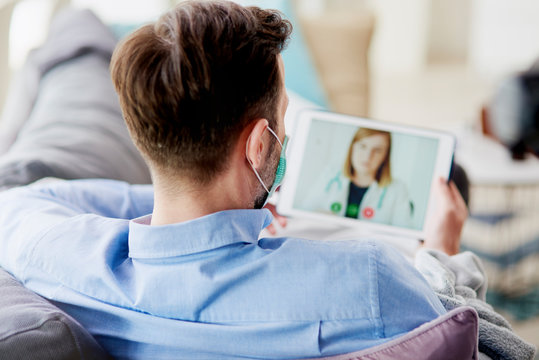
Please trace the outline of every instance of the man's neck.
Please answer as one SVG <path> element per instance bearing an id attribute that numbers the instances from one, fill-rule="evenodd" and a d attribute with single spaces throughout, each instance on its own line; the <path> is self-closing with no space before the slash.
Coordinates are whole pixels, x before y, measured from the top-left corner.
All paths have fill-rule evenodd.
<path id="1" fill-rule="evenodd" d="M 182 222 L 194 219 L 220 211 L 226 210 L 248 208 L 249 206 L 242 195 L 237 182 L 233 181 L 231 177 L 226 176 L 217 181 L 204 186 L 191 186 L 181 182 L 164 184 L 158 180 L 154 181 L 154 208 L 151 223 L 151 225 L 164 225 Z"/>

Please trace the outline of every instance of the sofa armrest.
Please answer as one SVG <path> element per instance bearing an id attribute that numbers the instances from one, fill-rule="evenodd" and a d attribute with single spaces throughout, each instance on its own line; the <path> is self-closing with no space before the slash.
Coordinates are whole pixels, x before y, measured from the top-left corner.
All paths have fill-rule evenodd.
<path id="1" fill-rule="evenodd" d="M 104 351 L 90 334 L 75 320 L 56 306 L 26 288 L 8 273 L 0 268 L 0 360 L 6 359 L 103 359 L 108 357 Z"/>

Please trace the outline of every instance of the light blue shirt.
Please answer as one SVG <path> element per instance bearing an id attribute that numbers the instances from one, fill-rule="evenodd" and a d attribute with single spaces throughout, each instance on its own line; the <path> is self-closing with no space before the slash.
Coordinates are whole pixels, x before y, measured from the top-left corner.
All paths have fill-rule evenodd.
<path id="1" fill-rule="evenodd" d="M 272 221 L 271 214 L 266 210 L 232 210 L 219 212 L 187 222 L 163 226 L 149 226 L 153 202 L 153 189 L 149 186 L 131 186 L 121 182 L 106 180 L 82 180 L 14 189 L 0 194 L 0 264 L 29 288 L 52 301 L 79 321 L 111 355 L 121 358 L 162 359 L 297 358 L 346 353 L 377 345 L 405 333 L 445 312 L 444 308 L 421 275 L 395 250 L 378 242 L 366 240 L 358 241 L 323 242 L 292 238 L 259 238 L 260 231 Z"/>

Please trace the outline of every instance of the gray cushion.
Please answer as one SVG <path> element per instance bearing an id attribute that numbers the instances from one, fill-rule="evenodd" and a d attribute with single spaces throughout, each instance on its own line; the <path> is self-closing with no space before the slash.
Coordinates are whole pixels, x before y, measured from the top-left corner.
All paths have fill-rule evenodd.
<path id="1" fill-rule="evenodd" d="M 19 359 L 103 359 L 108 357 L 95 340 L 78 322 L 49 302 L 27 289 L 0 267 L 0 359 L 12 360 Z"/>
<path id="2" fill-rule="evenodd" d="M 119 103 L 110 78 L 109 62 L 116 40 L 106 26 L 90 11 L 68 10 L 55 19 L 48 38 L 44 45 L 30 55 L 23 75 L 37 79 L 28 83 L 37 88 L 32 91 L 10 94 L 8 101 L 14 104 L 31 104 L 31 109 L 22 109 L 5 113 L 2 121 L 19 123 L 8 128 L 19 130 L 15 141 L 0 158 L 0 189 L 26 184 L 44 177 L 71 178 L 110 178 L 135 183 L 149 183 L 151 179 L 148 168 L 131 141 L 121 113 Z M 0 141 L 12 135 L 0 132 Z M 34 100 L 30 94 L 36 93 Z"/>

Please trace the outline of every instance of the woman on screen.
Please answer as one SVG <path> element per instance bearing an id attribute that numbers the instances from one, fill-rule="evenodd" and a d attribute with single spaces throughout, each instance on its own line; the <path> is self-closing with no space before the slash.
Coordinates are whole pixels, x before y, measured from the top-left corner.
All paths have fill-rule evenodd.
<path id="1" fill-rule="evenodd" d="M 336 215 L 373 221 L 379 223 L 407 227 L 411 226 L 413 211 L 413 205 L 410 201 L 406 187 L 403 183 L 391 177 L 390 155 L 391 151 L 391 136 L 389 132 L 360 127 L 355 134 L 350 144 L 343 168 L 327 184 L 324 190 L 329 201 L 327 210 Z"/>

